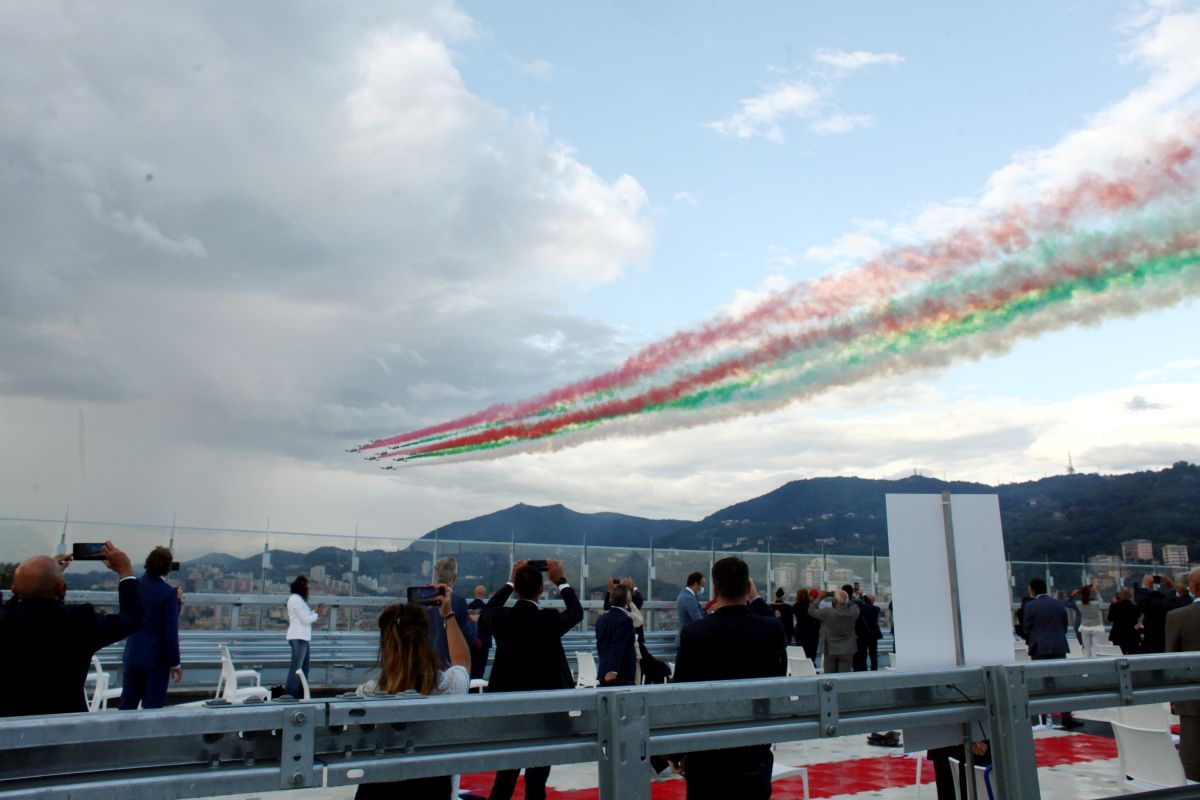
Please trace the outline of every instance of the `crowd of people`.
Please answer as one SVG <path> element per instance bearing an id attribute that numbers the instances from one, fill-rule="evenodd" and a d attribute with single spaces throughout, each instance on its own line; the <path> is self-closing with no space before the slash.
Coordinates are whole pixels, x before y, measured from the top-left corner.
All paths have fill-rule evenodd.
<path id="1" fill-rule="evenodd" d="M 676 601 L 678 627 L 674 674 L 646 648 L 642 593 L 631 578 L 609 578 L 603 611 L 595 626 L 600 687 L 666 682 L 682 683 L 783 676 L 786 672 L 786 648 L 793 643 L 830 673 L 878 669 L 881 609 L 855 584 L 830 592 L 800 589 L 791 604 L 781 588 L 770 603 L 759 594 L 744 560 L 731 556 L 713 564 L 711 598 L 702 602 L 709 576 L 690 573 Z M 425 695 L 461 695 L 486 674 L 489 693 L 568 689 L 575 685 L 561 638 L 583 620 L 584 610 L 559 561 L 516 562 L 505 585 L 489 597 L 485 586 L 476 586 L 471 602 L 456 593 L 457 565 L 452 557 L 436 562 L 428 601 L 390 604 L 380 615 L 378 676 L 359 688 L 360 694 L 414 692 Z M 100 550 L 104 565 L 118 575 L 118 612 L 103 614 L 88 604 L 64 604 L 69 556 L 38 556 L 20 564 L 14 575 L 11 598 L 0 607 L 0 634 L 11 652 L 39 652 L 42 659 L 0 659 L 0 680 L 23 689 L 0 696 L 0 717 L 87 711 L 85 683 L 92 656 L 103 647 L 125 639 L 121 710 L 164 706 L 170 680 L 181 680 L 178 626 L 182 595 L 165 580 L 172 566 L 172 552 L 159 546 L 146 557 L 143 575 L 136 577 L 129 557 L 109 541 Z M 1066 658 L 1068 636 L 1074 635 L 1088 656 L 1107 638 L 1125 653 L 1200 651 L 1200 571 L 1195 569 L 1179 587 L 1160 574 L 1121 590 L 1104 611 L 1093 586 L 1082 586 L 1064 598 L 1050 596 L 1044 579 L 1034 578 L 1016 614 L 1016 632 L 1025 639 L 1031 660 Z M 770 798 L 772 757 L 769 746 L 746 746 L 651 759 L 656 772 L 671 769 L 684 775 L 689 800 L 733 797 Z M 312 628 L 322 609 L 308 606 L 308 580 L 302 576 L 293 581 L 287 604 L 291 661 L 285 692 L 299 696 L 295 671 L 307 672 Z M 455 775 L 359 786 L 358 797 L 448 798 L 458 796 Z M 1200 780 L 1200 700 L 1176 704 L 1181 720 L 1181 757 L 1189 779 Z M 525 798 L 545 798 L 550 766 L 525 766 Z M 488 800 L 508 800 L 513 795 L 521 769 L 498 771 Z M 556 588 L 563 608 L 541 605 L 548 584 Z M 974 745 L 976 759 L 989 758 L 987 741 Z M 939 756 L 963 754 L 960 747 L 931 755 L 940 768 Z M 1064 712 L 1062 727 L 1081 724 Z M 485 672 L 493 646 L 495 654 L 490 673 Z M 939 797 L 944 776 L 938 768 Z"/>

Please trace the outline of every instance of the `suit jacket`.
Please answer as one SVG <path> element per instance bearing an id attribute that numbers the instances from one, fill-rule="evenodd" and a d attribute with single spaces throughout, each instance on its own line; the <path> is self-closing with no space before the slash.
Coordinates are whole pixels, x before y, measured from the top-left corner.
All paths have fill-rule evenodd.
<path id="1" fill-rule="evenodd" d="M 1067 608 L 1063 602 L 1043 593 L 1024 606 L 1023 624 L 1030 659 L 1039 659 L 1065 657 L 1068 651 L 1066 640 L 1069 623 Z"/>
<path id="2" fill-rule="evenodd" d="M 482 610 L 486 607 L 486 601 L 474 597 L 467 605 L 468 611 L 477 611 L 481 612 L 480 620 L 475 624 L 476 630 L 476 634 L 475 638 L 480 642 L 480 647 L 485 650 L 489 650 L 492 646 L 492 638 L 491 633 L 482 615 Z M 468 639 L 468 644 L 471 645 L 472 641 Z"/>
<path id="3" fill-rule="evenodd" d="M 858 606 L 852 602 L 844 607 L 819 607 L 815 603 L 809 605 L 808 614 L 822 623 L 821 632 L 823 643 L 823 653 L 827 655 L 853 655 L 858 651 L 856 624 L 861 612 Z"/>
<path id="4" fill-rule="evenodd" d="M 1146 589 L 1142 587 L 1135 592 L 1135 604 L 1142 613 L 1142 634 L 1141 653 L 1160 653 L 1165 651 L 1165 632 L 1166 616 L 1168 611 L 1167 598 L 1161 591 Z"/>
<path id="5" fill-rule="evenodd" d="M 880 624 L 881 609 L 873 603 L 863 600 L 860 605 L 860 619 L 859 636 L 868 642 L 881 640 L 882 636 Z"/>
<path id="6" fill-rule="evenodd" d="M 786 674 L 786 642 L 780 622 L 774 617 L 769 605 L 760 599 L 754 604 L 762 607 L 728 606 L 721 608 L 681 630 L 673 683 L 736 680 L 782 676 Z M 770 746 L 753 746 L 713 751 L 691 753 L 686 757 L 689 775 L 702 772 L 706 774 L 734 772 L 743 766 L 752 766 L 762 761 L 770 752 Z"/>
<path id="7" fill-rule="evenodd" d="M 152 577 L 144 574 L 137 582 L 143 617 L 140 628 L 126 640 L 123 658 L 124 666 L 163 671 L 180 664 L 178 625 L 180 605 L 176 589 L 159 577 Z"/>
<path id="8" fill-rule="evenodd" d="M 1193 603 L 1187 606 L 1170 611 L 1166 617 L 1166 652 L 1200 651 L 1200 603 Z M 1173 703 L 1176 713 L 1181 716 L 1200 716 L 1200 699 L 1190 701 L 1177 701 Z"/>
<path id="9" fill-rule="evenodd" d="M 1112 626 L 1108 637 L 1113 644 L 1122 647 L 1126 653 L 1137 653 L 1140 647 L 1140 634 L 1135 627 L 1142 614 L 1131 600 L 1120 600 L 1109 605 L 1107 617 Z"/>
<path id="10" fill-rule="evenodd" d="M 598 676 L 602 683 L 604 676 L 610 672 L 617 672 L 617 682 L 623 684 L 633 684 L 636 678 L 637 648 L 633 622 L 629 614 L 623 609 L 618 608 L 607 611 L 601 615 L 596 623 L 595 632 L 599 656 Z"/>
<path id="11" fill-rule="evenodd" d="M 562 636 L 583 620 L 583 609 L 573 588 L 566 586 L 559 588 L 566 608 L 562 610 L 542 608 L 532 601 L 520 600 L 509 609 L 505 604 L 513 592 L 513 587 L 507 584 L 492 596 L 482 614 L 490 628 L 496 645 L 496 652 L 489 680 L 488 692 L 525 691 L 571 688 L 574 684 L 561 640 Z"/>
<path id="12" fill-rule="evenodd" d="M 88 710 L 83 688 L 92 656 L 100 649 L 124 638 L 139 629 L 142 613 L 137 580 L 127 579 L 119 582 L 119 614 L 111 615 L 97 613 L 90 604 L 68 605 L 52 598 L 32 598 L 7 604 L 5 614 L 0 620 L 0 639 L 4 644 L 6 657 L 0 660 L 0 683 L 5 689 L 0 695 L 0 716 L 17 716 L 80 712 Z"/>
<path id="13" fill-rule="evenodd" d="M 440 609 L 435 606 L 427 609 L 430 625 L 431 642 L 435 650 L 439 655 L 442 669 L 448 669 L 451 663 L 444 625 L 440 619 Z M 470 620 L 466 599 L 452 592 L 451 597 L 451 602 L 454 615 L 464 638 L 469 646 L 475 640 L 477 633 L 475 624 Z"/>
<path id="14" fill-rule="evenodd" d="M 677 598 L 677 618 L 679 629 L 676 636 L 676 644 L 680 642 L 680 633 L 685 626 L 704 617 L 704 613 L 696 596 L 686 585 L 681 590 Z"/>

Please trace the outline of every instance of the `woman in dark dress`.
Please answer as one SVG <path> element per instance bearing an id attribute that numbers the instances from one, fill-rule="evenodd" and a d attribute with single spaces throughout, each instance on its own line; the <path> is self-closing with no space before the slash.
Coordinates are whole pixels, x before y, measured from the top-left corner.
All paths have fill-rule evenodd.
<path id="1" fill-rule="evenodd" d="M 808 615 L 808 607 L 812 600 L 810 592 L 806 589 L 800 589 L 796 595 L 796 601 L 792 608 L 793 618 L 793 636 L 795 643 L 803 648 L 807 657 L 815 662 L 818 648 L 820 621 Z"/>
<path id="2" fill-rule="evenodd" d="M 776 618 L 779 619 L 783 627 L 786 641 L 790 643 L 793 639 L 794 627 L 792 606 L 786 602 L 784 589 L 778 587 L 775 593 L 775 600 L 771 607 Z"/>
<path id="3" fill-rule="evenodd" d="M 1129 588 L 1123 588 L 1110 605 L 1107 614 L 1107 619 L 1111 623 L 1111 627 L 1108 638 L 1115 645 L 1119 646 L 1124 654 L 1135 654 L 1141 651 L 1141 635 L 1137 627 L 1141 614 L 1140 609 L 1133 603 L 1131 598 L 1132 594 Z"/>

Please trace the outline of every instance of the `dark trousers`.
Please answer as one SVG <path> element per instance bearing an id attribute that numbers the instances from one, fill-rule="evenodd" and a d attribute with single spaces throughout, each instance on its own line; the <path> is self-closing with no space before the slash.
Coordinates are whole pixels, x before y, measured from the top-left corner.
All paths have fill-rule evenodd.
<path id="1" fill-rule="evenodd" d="M 876 671 L 878 670 L 878 643 L 876 639 L 859 639 L 857 641 L 858 648 L 853 660 L 853 671 Z"/>
<path id="2" fill-rule="evenodd" d="M 1065 654 L 1056 655 L 1031 656 L 1031 660 L 1035 661 L 1040 660 L 1059 660 L 1068 658 Z M 1068 711 L 1065 711 L 1060 713 L 1062 722 L 1066 723 L 1074 720 L 1072 713 Z M 1039 717 L 1033 717 L 1033 723 L 1037 725 L 1040 721 Z"/>
<path id="3" fill-rule="evenodd" d="M 486 647 L 476 647 L 472 646 L 470 649 L 471 661 L 470 675 L 471 679 L 483 679 L 487 664 L 490 648 Z"/>
<path id="4" fill-rule="evenodd" d="M 772 773 L 773 757 L 768 749 L 763 754 L 735 764 L 728 758 L 711 758 L 712 753 L 690 753 L 685 762 L 686 800 L 769 800 L 772 792 Z"/>
<path id="5" fill-rule="evenodd" d="M 1180 724 L 1179 756 L 1184 769 L 1185 775 L 1189 780 L 1200 781 L 1200 716 L 1180 715 Z"/>
<path id="6" fill-rule="evenodd" d="M 932 749 L 927 752 L 927 757 L 933 762 L 935 771 L 936 791 L 938 800 L 955 800 L 959 797 L 967 798 L 967 791 L 965 766 L 966 762 L 965 752 L 962 745 L 953 745 L 946 747 Z M 958 778 L 960 785 L 960 793 L 956 793 L 954 786 L 955 775 L 949 763 L 949 758 L 956 758 L 960 764 Z M 986 766 L 991 764 L 990 748 L 983 756 L 974 756 L 975 766 Z"/>
<path id="7" fill-rule="evenodd" d="M 373 784 L 360 784 L 356 791 L 355 800 L 394 800 L 399 797 L 405 800 L 445 800 L 450 797 L 452 783 L 450 775 L 437 777 Z"/>
<path id="8" fill-rule="evenodd" d="M 119 708 L 123 710 L 136 710 L 140 702 L 142 709 L 155 709 L 164 707 L 170 674 L 169 668 L 153 669 L 125 666 Z"/>
<path id="9" fill-rule="evenodd" d="M 302 697 L 302 690 L 299 678 L 295 674 L 296 670 L 301 670 L 307 679 L 309 673 L 310 659 L 310 644 L 309 640 L 293 639 L 288 640 L 291 650 L 291 657 L 287 675 L 284 685 L 286 694 L 298 699 Z"/>
<path id="10" fill-rule="evenodd" d="M 525 768 L 525 790 L 524 797 L 528 800 L 546 800 L 546 785 L 551 768 L 547 766 Z M 504 770 L 496 772 L 495 782 L 487 800 L 508 800 L 512 797 L 520 770 Z"/>

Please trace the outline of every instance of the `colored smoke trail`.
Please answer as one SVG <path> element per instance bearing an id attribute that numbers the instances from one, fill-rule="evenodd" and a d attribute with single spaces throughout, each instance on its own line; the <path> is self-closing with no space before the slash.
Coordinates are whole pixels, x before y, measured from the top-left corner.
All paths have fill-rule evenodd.
<path id="1" fill-rule="evenodd" d="M 839 385 L 1006 351 L 1016 342 L 1061 327 L 1166 306 L 1200 290 L 1200 203 L 1196 203 L 1195 149 L 1176 141 L 1151 148 L 1151 153 L 1108 180 L 1086 175 L 1032 208 L 1013 209 L 923 247 L 893 251 L 854 270 L 796 286 L 772 296 L 747 314 L 677 334 L 634 355 L 619 369 L 554 390 L 524 402 L 495 406 L 473 415 L 364 445 L 361 449 L 391 447 L 376 457 L 410 459 L 485 457 L 535 448 L 559 447 L 614 434 L 645 434 L 771 411 Z M 1072 231 L 1085 220 L 1096 224 L 1094 231 Z"/>
<path id="2" fill-rule="evenodd" d="M 1115 177 L 1107 178 L 1087 172 L 1065 189 L 1051 192 L 1033 207 L 1015 206 L 981 220 L 975 229 L 962 228 L 923 246 L 894 249 L 853 270 L 798 284 L 763 300 L 759 305 L 735 319 L 722 319 L 676 334 L 637 353 L 617 369 L 551 391 L 522 403 L 498 404 L 471 415 L 363 445 L 360 450 L 424 443 L 468 429 L 520 418 L 550 414 L 593 395 L 622 389 L 688 358 L 754 338 L 776 326 L 817 325 L 868 303 L 883 302 L 908 286 L 1025 249 L 1042 234 L 1053 233 L 1090 214 L 1136 210 L 1155 200 L 1188 195 L 1193 185 L 1188 169 L 1197 152 L 1191 141 L 1175 138 L 1149 144 L 1143 153 L 1129 157 L 1114 169 Z M 1200 120 L 1191 120 L 1186 131 L 1193 139 L 1200 138 Z"/>

